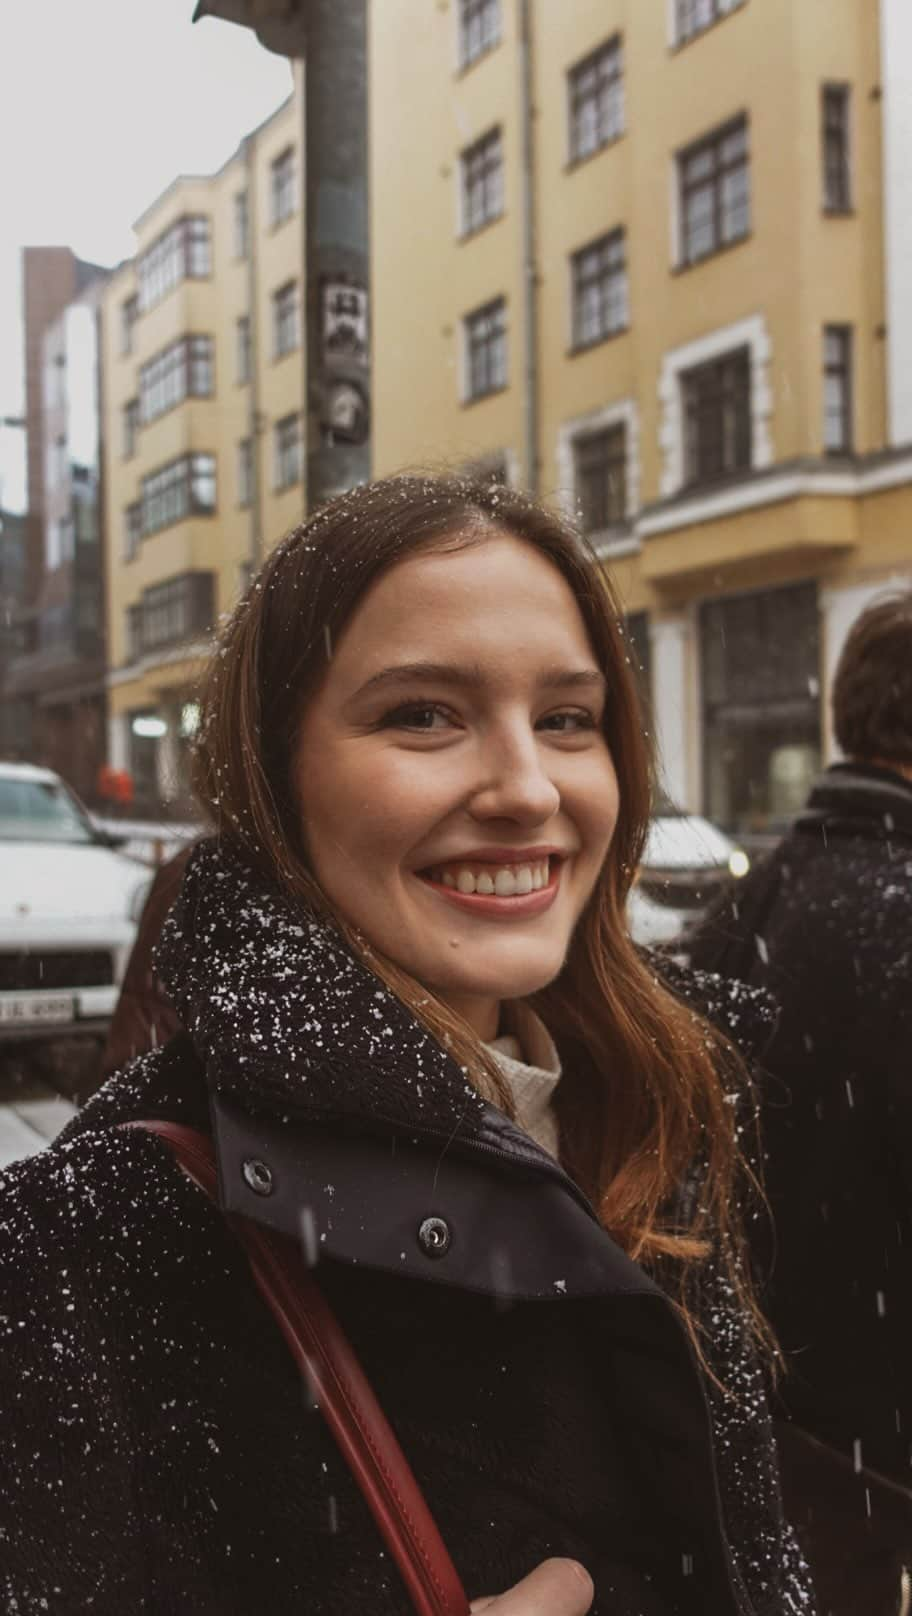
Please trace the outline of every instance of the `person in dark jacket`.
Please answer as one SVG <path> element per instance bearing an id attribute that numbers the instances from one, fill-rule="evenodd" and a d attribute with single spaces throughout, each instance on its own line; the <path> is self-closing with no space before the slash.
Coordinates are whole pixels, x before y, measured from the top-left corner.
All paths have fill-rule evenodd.
<path id="1" fill-rule="evenodd" d="M 615 600 L 573 535 L 554 514 L 513 491 L 457 480 L 398 476 L 334 500 L 275 550 L 225 630 L 203 697 L 197 786 L 218 833 L 195 849 L 162 935 L 156 967 L 183 1031 L 112 1077 L 47 1153 L 9 1169 L 0 1194 L 0 1587 L 6 1610 L 259 1616 L 262 1611 L 404 1616 L 409 1600 L 354 1480 L 305 1391 L 223 1211 L 298 1236 L 420 1483 L 470 1598 L 497 1595 L 556 1557 L 584 1566 L 601 1616 L 805 1616 L 815 1608 L 807 1571 L 782 1511 L 764 1381 L 765 1331 L 751 1299 L 738 1220 L 751 1101 L 733 1045 L 638 958 L 625 931 L 623 906 L 649 819 L 650 771 Z M 222 1211 L 183 1176 L 162 1141 L 128 1124 L 157 1117 L 214 1131 Z M 704 981 L 707 1013 L 743 1034 L 756 1014 L 757 994 Z"/>
<path id="2" fill-rule="evenodd" d="M 770 1275 L 765 1301 L 789 1366 L 781 1394 L 793 1427 L 783 1437 L 783 1476 L 792 1512 L 809 1552 L 824 1612 L 896 1616 L 902 1564 L 912 1564 L 912 591 L 876 603 L 859 617 L 848 636 L 833 685 L 835 735 L 847 759 L 826 769 L 789 833 L 771 857 L 756 866 L 692 937 L 692 963 L 771 990 L 781 1006 L 777 1029 L 766 1052 L 762 1118 L 766 1150 L 766 1185 L 775 1225 L 775 1249 L 763 1258 Z"/>

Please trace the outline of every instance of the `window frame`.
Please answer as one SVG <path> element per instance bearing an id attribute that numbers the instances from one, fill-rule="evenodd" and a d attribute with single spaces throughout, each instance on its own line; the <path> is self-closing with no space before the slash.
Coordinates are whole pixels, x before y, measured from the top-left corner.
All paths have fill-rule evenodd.
<path id="1" fill-rule="evenodd" d="M 297 210 L 297 168 L 294 144 L 289 144 L 270 162 L 270 220 L 273 229 L 278 229 L 292 217 Z"/>
<path id="2" fill-rule="evenodd" d="M 237 502 L 239 509 L 249 509 L 253 503 L 254 478 L 253 455 L 253 437 L 249 435 L 237 441 L 236 468 L 238 497 Z"/>
<path id="3" fill-rule="evenodd" d="M 236 385 L 241 386 L 249 385 L 252 373 L 252 326 L 249 314 L 244 314 L 237 317 L 235 324 L 235 357 Z"/>
<path id="4" fill-rule="evenodd" d="M 464 404 L 472 404 L 499 392 L 509 387 L 507 300 L 502 294 L 471 311 L 463 317 Z M 480 387 L 476 385 L 480 365 L 489 374 L 486 383 Z M 484 322 L 493 328 L 478 333 Z M 492 351 L 497 361 L 492 360 Z"/>
<path id="5" fill-rule="evenodd" d="M 138 293 L 134 292 L 121 301 L 120 307 L 121 323 L 121 340 L 120 353 L 122 357 L 130 356 L 134 350 L 135 329 L 139 314 L 139 300 Z"/>
<path id="6" fill-rule="evenodd" d="M 246 186 L 234 193 L 232 207 L 233 253 L 235 259 L 239 261 L 249 258 L 250 245 L 249 194 Z"/>
<path id="7" fill-rule="evenodd" d="M 290 278 L 272 293 L 273 355 L 275 361 L 281 360 L 298 349 L 301 341 L 299 284 L 296 278 Z"/>
<path id="8" fill-rule="evenodd" d="M 214 397 L 215 391 L 215 338 L 209 333 L 187 333 L 154 354 L 139 370 L 140 423 L 146 427 L 189 399 Z M 199 385 L 201 364 L 205 368 L 209 383 L 204 388 Z M 198 351 L 204 343 L 207 350 L 205 357 Z"/>
<path id="9" fill-rule="evenodd" d="M 584 162 L 622 137 L 626 130 L 626 107 L 623 40 L 621 33 L 617 32 L 593 51 L 570 67 L 566 74 L 566 93 L 568 164 L 575 165 Z M 585 147 L 578 137 L 581 111 L 589 102 L 593 102 L 596 133 L 593 143 Z M 619 108 L 616 128 L 610 126 L 610 113 L 613 92 L 618 96 Z M 594 74 L 594 83 L 588 93 L 581 90 L 581 82 L 586 74 Z"/>
<path id="10" fill-rule="evenodd" d="M 671 0 L 673 32 L 673 48 L 678 49 L 686 46 L 725 20 L 731 15 L 743 7 L 747 0 L 702 0 L 702 3 L 710 5 L 710 14 L 708 19 L 688 27 L 682 26 L 682 19 L 686 8 L 699 4 L 700 0 Z"/>
<path id="11" fill-rule="evenodd" d="M 138 553 L 143 535 L 142 528 L 142 500 L 134 500 L 124 508 L 123 517 L 123 560 L 128 563 L 134 559 Z"/>
<path id="12" fill-rule="evenodd" d="M 139 432 L 141 423 L 140 400 L 138 396 L 134 396 L 126 401 L 122 407 L 122 459 L 127 460 L 134 458 L 137 452 Z"/>
<path id="13" fill-rule="evenodd" d="M 630 326 L 630 281 L 625 227 L 617 226 L 595 239 L 585 244 L 570 254 L 571 353 L 583 352 L 629 330 Z M 584 316 L 588 307 L 586 294 L 594 289 L 599 310 L 596 331 L 587 335 L 584 330 Z M 621 320 L 612 321 L 610 310 L 617 296 L 616 282 L 620 283 L 623 311 Z M 588 259 L 595 259 L 594 272 L 585 266 Z"/>
<path id="14" fill-rule="evenodd" d="M 821 122 L 821 166 L 822 208 L 825 215 L 837 217 L 853 213 L 852 134 L 852 86 L 848 82 L 826 81 L 821 86 L 820 114 Z M 835 166 L 831 162 L 830 138 L 833 134 L 838 138 L 839 148 L 835 170 L 838 174 L 835 198 L 830 188 Z M 834 122 L 829 119 L 829 107 L 835 103 L 839 105 L 839 118 Z"/>
<path id="15" fill-rule="evenodd" d="M 463 238 L 472 236 L 504 216 L 505 208 L 505 182 L 503 136 L 503 128 L 498 123 L 462 150 L 459 161 L 460 207 L 460 233 Z M 477 217 L 473 216 L 473 195 L 480 195 L 480 206 Z"/>
<path id="16" fill-rule="evenodd" d="M 629 461 L 630 447 L 627 421 L 621 419 L 575 433 L 572 443 L 574 490 L 574 499 L 581 530 L 590 540 L 627 523 L 629 510 Z M 582 458 L 603 442 L 609 451 L 597 459 L 588 469 L 593 475 L 604 479 L 604 520 L 589 521 L 581 509 L 583 502 L 582 486 L 584 469 L 581 465 Z M 619 509 L 612 513 L 612 478 L 619 467 L 621 472 Z M 611 450 L 612 440 L 620 445 L 619 452 Z"/>
<path id="17" fill-rule="evenodd" d="M 496 48 L 502 41 L 502 13 L 501 0 L 458 0 L 456 21 L 457 25 L 457 58 L 460 71 L 466 71 Z M 478 37 L 473 42 L 472 35 L 476 27 Z M 494 23 L 493 31 L 489 25 L 492 18 Z"/>
<path id="18" fill-rule="evenodd" d="M 142 508 L 142 537 L 149 537 L 183 521 L 216 516 L 218 511 L 217 488 L 217 459 L 214 453 L 207 451 L 196 451 L 180 456 L 149 473 L 141 480 L 140 501 Z M 200 489 L 211 484 L 212 493 L 211 504 L 200 497 Z"/>
<path id="19" fill-rule="evenodd" d="M 753 469 L 753 357 L 749 345 L 740 345 L 680 372 L 683 462 L 683 491 L 706 487 L 743 474 Z M 712 445 L 699 438 L 700 428 L 714 407 L 719 411 L 718 457 L 711 455 Z M 696 388 L 709 383 L 716 379 L 716 391 L 697 398 Z M 737 389 L 730 384 L 729 372 L 735 373 Z M 738 454 L 742 445 L 745 451 L 743 458 Z M 718 458 L 719 465 L 707 464 Z"/>
<path id="20" fill-rule="evenodd" d="M 209 279 L 212 273 L 212 222 L 209 214 L 183 214 L 150 244 L 137 259 L 136 268 L 138 284 L 138 311 L 141 315 L 159 304 L 185 279 Z"/>
<path id="21" fill-rule="evenodd" d="M 276 493 L 284 492 L 302 482 L 304 470 L 304 446 L 302 417 L 300 411 L 289 414 L 274 422 L 274 471 L 273 488 Z M 295 457 L 293 473 L 289 474 L 285 458 L 290 455 Z"/>
<path id="22" fill-rule="evenodd" d="M 847 323 L 826 323 L 823 328 L 823 402 L 822 417 L 824 454 L 833 457 L 844 457 L 854 454 L 854 384 L 853 367 L 854 353 L 853 326 Z M 841 387 L 838 411 L 841 427 L 839 442 L 828 442 L 828 424 L 834 413 L 829 409 L 828 382 L 835 378 Z M 842 350 L 837 364 L 831 363 L 828 353 L 828 342 L 833 339 L 839 340 Z"/>
<path id="23" fill-rule="evenodd" d="M 750 122 L 747 112 L 743 112 L 715 127 L 677 152 L 675 162 L 678 215 L 678 269 L 694 268 L 720 252 L 736 246 L 750 237 L 752 226 L 752 210 Z M 688 200 L 708 186 L 712 186 L 712 245 L 702 251 L 694 251 L 690 238 L 688 211 Z M 738 233 L 725 235 L 726 202 L 724 195 L 726 180 L 743 171 L 746 181 L 743 200 L 744 226 Z M 743 151 L 734 162 L 722 155 L 723 143 L 743 133 Z M 688 176 L 687 169 L 707 158 L 711 161 L 710 172 L 695 178 Z"/>

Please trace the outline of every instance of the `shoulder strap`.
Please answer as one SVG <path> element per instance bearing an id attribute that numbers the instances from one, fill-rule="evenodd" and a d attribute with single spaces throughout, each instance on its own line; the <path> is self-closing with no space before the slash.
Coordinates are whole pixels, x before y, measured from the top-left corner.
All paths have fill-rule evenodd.
<path id="1" fill-rule="evenodd" d="M 394 1434 L 339 1323 L 292 1241 L 243 1218 L 231 1218 L 231 1227 L 246 1252 L 255 1281 L 315 1399 L 399 1569 L 418 1616 L 466 1616 L 469 1603 L 431 1513 Z M 168 1146 L 187 1175 L 218 1205 L 216 1164 L 211 1138 L 195 1129 L 162 1119 L 122 1124 L 156 1135 Z"/>

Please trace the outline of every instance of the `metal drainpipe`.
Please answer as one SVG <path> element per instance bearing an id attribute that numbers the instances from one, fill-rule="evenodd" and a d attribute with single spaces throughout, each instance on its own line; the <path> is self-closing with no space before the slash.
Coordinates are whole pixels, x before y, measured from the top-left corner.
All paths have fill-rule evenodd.
<path id="1" fill-rule="evenodd" d="M 258 247 L 255 151 L 252 139 L 248 136 L 244 142 L 247 196 L 247 277 L 250 375 L 248 393 L 248 430 L 251 446 L 250 529 L 249 544 L 251 573 L 256 573 L 262 561 L 263 535 L 260 463 L 260 441 L 262 421 L 259 406 L 259 358 L 257 286 L 257 253 Z"/>
<path id="2" fill-rule="evenodd" d="M 535 194 L 532 72 L 533 68 L 533 39 L 531 0 L 519 0 L 519 54 L 521 142 L 521 212 L 522 220 L 524 385 L 523 404 L 525 474 L 526 488 L 535 495 L 539 488 L 539 379 L 538 356 L 538 275 Z"/>

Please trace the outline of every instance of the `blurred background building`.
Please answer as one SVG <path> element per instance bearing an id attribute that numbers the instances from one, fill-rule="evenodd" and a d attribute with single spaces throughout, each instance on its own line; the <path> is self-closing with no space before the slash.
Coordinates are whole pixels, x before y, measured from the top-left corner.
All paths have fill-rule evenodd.
<path id="1" fill-rule="evenodd" d="M 905 0 L 672 0 L 644 5 L 640 0 L 454 0 L 434 6 L 387 0 L 371 9 L 374 472 L 417 462 L 467 464 L 533 487 L 576 514 L 619 580 L 649 682 L 666 783 L 672 796 L 741 834 L 771 830 L 797 807 L 830 744 L 825 697 L 850 618 L 895 575 L 912 576 L 912 215 L 902 200 L 912 182 L 912 14 Z"/>
<path id="2" fill-rule="evenodd" d="M 670 796 L 749 841 L 780 829 L 832 748 L 827 705 L 832 672 L 851 619 L 894 579 L 912 577 L 912 49 L 909 0 L 550 0 L 382 0 L 367 6 L 367 158 L 364 154 L 364 0 L 201 0 L 196 12 L 251 26 L 267 46 L 296 58 L 293 96 L 212 177 L 179 177 L 137 221 L 137 255 L 111 275 L 102 295 L 107 764 L 132 774 L 137 807 L 186 809 L 186 751 L 197 721 L 194 683 L 214 620 L 230 607 L 266 549 L 322 498 L 362 476 L 415 465 L 462 467 L 531 487 L 575 515 L 620 584 Z M 26 273 L 30 503 L 25 538 L 6 522 L 0 566 L 30 604 L 7 623 L 4 722 L 27 739 L 39 699 L 15 661 L 49 651 L 63 596 L 75 603 L 78 548 L 44 473 L 55 451 L 37 394 L 38 340 L 91 273 L 68 255 L 47 260 L 41 312 Z M 363 249 L 370 193 L 370 274 Z"/>
<path id="3" fill-rule="evenodd" d="M 63 774 L 79 792 L 91 796 L 105 751 L 104 563 L 101 528 L 100 308 L 107 271 L 81 261 L 67 248 L 28 248 L 23 263 L 28 508 L 24 518 L 5 516 L 2 560 L 4 608 L 0 741 L 5 755 L 43 762 Z"/>
<path id="4" fill-rule="evenodd" d="M 301 123 L 292 97 L 211 177 L 179 177 L 137 221 L 137 255 L 112 276 L 105 299 L 106 473 L 109 764 L 131 774 L 138 808 L 186 810 L 186 751 L 197 724 L 196 681 L 215 619 L 233 606 L 268 544 L 300 519 L 304 502 L 302 312 Z"/>

